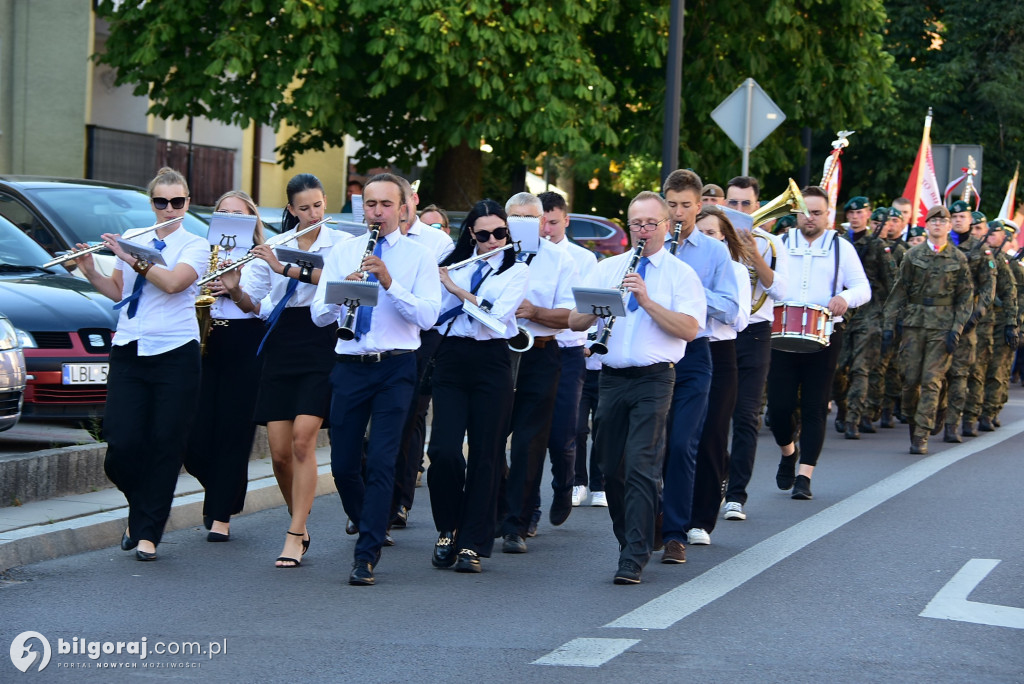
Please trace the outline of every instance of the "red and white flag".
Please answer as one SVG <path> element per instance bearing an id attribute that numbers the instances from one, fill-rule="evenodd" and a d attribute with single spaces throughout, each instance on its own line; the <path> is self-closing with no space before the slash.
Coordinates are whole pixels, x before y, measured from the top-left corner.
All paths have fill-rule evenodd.
<path id="1" fill-rule="evenodd" d="M 1019 164 L 1008 186 L 1007 192 L 997 218 L 1013 220 L 1015 215 L 1015 204 L 1019 175 Z"/>
<path id="2" fill-rule="evenodd" d="M 932 112 L 930 108 L 926 117 L 922 139 L 911 173 L 904 190 L 903 196 L 911 199 L 913 211 L 911 225 L 924 226 L 924 219 L 929 208 L 943 203 L 941 192 L 935 173 L 934 163 L 931 152 L 930 133 L 932 118 Z"/>

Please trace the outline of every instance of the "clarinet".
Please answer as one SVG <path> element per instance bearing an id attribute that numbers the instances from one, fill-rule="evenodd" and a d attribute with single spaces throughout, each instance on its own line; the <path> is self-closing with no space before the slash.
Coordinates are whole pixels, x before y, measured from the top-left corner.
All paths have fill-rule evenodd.
<path id="1" fill-rule="evenodd" d="M 337 332 L 338 339 L 345 341 L 349 341 L 355 338 L 355 320 L 358 308 L 358 304 L 353 301 L 348 307 L 344 322 Z M 377 244 L 381 227 L 381 224 L 371 224 L 370 228 L 368 244 L 360 261 L 360 265 L 367 258 L 373 254 Z M 369 275 L 366 271 L 361 271 L 361 280 L 366 281 Z"/>
<path id="2" fill-rule="evenodd" d="M 592 344 L 590 348 L 593 354 L 603 355 L 608 353 L 608 343 L 616 318 L 615 316 L 611 316 L 596 341 Z M 626 270 L 623 276 L 623 283 L 626 277 L 636 271 L 643 251 L 647 242 L 647 237 L 639 240 L 634 250 Z M 626 292 L 624 286 L 620 283 L 619 289 L 622 293 Z"/>
<path id="3" fill-rule="evenodd" d="M 677 251 L 681 234 L 682 226 L 682 222 L 676 222 L 675 225 L 670 242 L 669 251 L 672 255 L 675 255 Z"/>

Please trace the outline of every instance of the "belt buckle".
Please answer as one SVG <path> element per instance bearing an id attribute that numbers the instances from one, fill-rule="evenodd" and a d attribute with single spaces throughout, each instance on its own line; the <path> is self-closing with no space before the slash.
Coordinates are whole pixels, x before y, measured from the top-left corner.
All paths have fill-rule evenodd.
<path id="1" fill-rule="evenodd" d="M 370 354 L 364 356 L 364 362 L 373 363 L 379 363 L 382 359 L 382 353 L 378 352 Z"/>

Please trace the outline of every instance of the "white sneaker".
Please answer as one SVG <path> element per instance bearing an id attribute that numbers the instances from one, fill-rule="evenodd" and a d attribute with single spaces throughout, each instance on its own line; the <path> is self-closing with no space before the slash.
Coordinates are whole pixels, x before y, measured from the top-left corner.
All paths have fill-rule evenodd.
<path id="1" fill-rule="evenodd" d="M 687 533 L 687 543 L 691 545 L 710 545 L 711 542 L 709 533 L 702 529 L 694 528 Z"/>
<path id="2" fill-rule="evenodd" d="M 593 507 L 608 507 L 608 504 L 605 492 L 603 491 L 591 492 L 591 501 L 590 505 Z"/>
<path id="3" fill-rule="evenodd" d="M 580 485 L 573 487 L 572 492 L 571 503 L 573 507 L 577 507 L 581 505 L 583 501 L 587 498 L 588 491 L 586 486 Z"/>
<path id="4" fill-rule="evenodd" d="M 743 505 L 738 502 L 727 502 L 724 507 L 724 520 L 745 520 L 747 516 L 743 510 Z"/>

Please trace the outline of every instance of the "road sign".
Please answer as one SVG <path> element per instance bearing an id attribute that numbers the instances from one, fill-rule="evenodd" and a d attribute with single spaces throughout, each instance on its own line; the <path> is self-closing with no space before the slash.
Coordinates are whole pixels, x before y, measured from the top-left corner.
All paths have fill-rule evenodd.
<path id="1" fill-rule="evenodd" d="M 742 175 L 749 175 L 749 152 L 758 145 L 787 118 L 785 114 L 752 78 L 748 78 L 712 112 L 711 117 L 743 152 Z"/>

